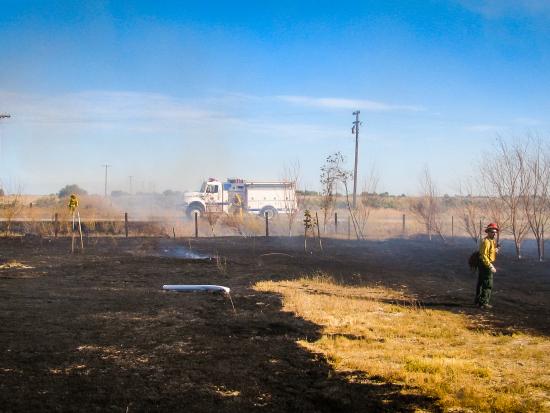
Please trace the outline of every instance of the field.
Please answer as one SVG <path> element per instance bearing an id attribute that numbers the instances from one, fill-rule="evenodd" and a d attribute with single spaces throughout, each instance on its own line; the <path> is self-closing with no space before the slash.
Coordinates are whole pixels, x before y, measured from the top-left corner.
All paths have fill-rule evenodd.
<path id="1" fill-rule="evenodd" d="M 133 196 L 104 198 L 96 195 L 79 196 L 80 205 L 79 211 L 84 227 L 85 235 L 122 235 L 125 231 L 125 213 L 128 219 L 128 227 L 130 235 L 171 235 L 175 232 L 180 237 L 193 236 L 195 231 L 192 221 L 184 220 L 185 214 L 181 206 L 181 196 L 156 194 L 142 194 Z M 20 235 L 29 234 L 48 236 L 54 235 L 57 215 L 58 232 L 62 234 L 69 233 L 70 214 L 67 208 L 67 199 L 54 196 L 6 196 L 0 199 L 0 234 L 8 232 Z M 418 222 L 410 211 L 409 206 L 416 198 L 391 196 L 377 199 L 378 206 L 365 208 L 359 204 L 357 219 L 361 232 L 366 238 L 375 239 L 398 237 L 425 232 L 425 228 Z M 335 210 L 330 212 L 324 218 L 319 195 L 300 198 L 301 211 L 309 208 L 314 219 L 319 219 L 321 235 L 336 238 L 356 238 L 355 230 L 349 219 L 349 214 L 344 197 L 337 197 Z M 266 233 L 263 218 L 255 216 L 246 217 L 245 222 L 240 225 L 231 221 L 231 217 L 212 215 L 209 219 L 199 222 L 198 232 L 201 237 L 214 236 L 249 235 L 261 236 Z M 460 198 L 442 198 L 445 206 L 442 212 L 442 232 L 445 237 L 458 236 L 468 236 L 462 227 L 460 217 L 464 212 Z M 291 229 L 283 213 L 270 225 L 270 234 L 275 235 L 303 235 L 302 212 L 295 217 Z M 17 207 L 13 207 L 13 202 L 17 202 Z M 405 215 L 405 226 L 402 220 Z"/>
<path id="2" fill-rule="evenodd" d="M 0 237 L 0 346 L 0 404 L 5 412 L 50 411 L 235 411 L 545 411 L 549 408 L 550 372 L 550 268 L 530 258 L 521 263 L 514 260 L 512 246 L 507 243 L 499 260 L 492 311 L 480 311 L 472 303 L 476 280 L 465 265 L 471 241 L 457 239 L 448 244 L 419 238 L 372 241 L 324 240 L 322 253 L 310 239 L 310 253 L 303 253 L 303 238 L 264 237 L 170 238 L 166 237 L 124 238 L 112 237 L 87 238 L 84 252 L 71 255 L 69 238 Z M 235 313 L 227 296 L 162 292 L 162 284 L 220 284 L 230 287 Z M 474 376 L 476 390 L 467 384 Z"/>

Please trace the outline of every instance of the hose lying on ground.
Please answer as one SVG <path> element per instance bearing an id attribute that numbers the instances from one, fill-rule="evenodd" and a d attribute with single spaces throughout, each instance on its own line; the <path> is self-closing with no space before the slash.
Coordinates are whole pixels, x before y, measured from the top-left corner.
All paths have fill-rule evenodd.
<path id="1" fill-rule="evenodd" d="M 162 289 L 170 291 L 189 292 L 199 292 L 203 291 L 208 292 L 221 292 L 226 294 L 230 294 L 230 288 L 222 286 L 214 285 L 163 285 Z"/>

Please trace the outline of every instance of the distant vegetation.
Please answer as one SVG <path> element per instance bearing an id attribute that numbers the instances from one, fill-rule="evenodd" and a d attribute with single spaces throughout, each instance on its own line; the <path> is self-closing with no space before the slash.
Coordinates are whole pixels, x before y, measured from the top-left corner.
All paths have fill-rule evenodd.
<path id="1" fill-rule="evenodd" d="M 296 190 L 296 194 L 302 196 L 318 196 L 319 194 L 320 193 L 316 191 L 306 190 Z"/>
<path id="2" fill-rule="evenodd" d="M 71 194 L 82 195 L 87 195 L 87 191 L 81 188 L 77 185 L 75 184 L 71 184 L 73 185 L 67 185 L 58 192 L 58 195 L 60 198 L 70 196 Z"/>
<path id="3" fill-rule="evenodd" d="M 34 201 L 34 206 L 39 208 L 44 207 L 50 207 L 54 206 L 58 204 L 59 200 L 57 196 L 52 194 L 53 195 L 44 196 L 39 198 Z"/>

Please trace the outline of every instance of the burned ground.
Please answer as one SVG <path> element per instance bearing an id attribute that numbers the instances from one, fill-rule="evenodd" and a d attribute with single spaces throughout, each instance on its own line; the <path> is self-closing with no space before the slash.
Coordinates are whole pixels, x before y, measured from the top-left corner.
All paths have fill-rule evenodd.
<path id="1" fill-rule="evenodd" d="M 3 411 L 198 411 L 439 411 L 438 402 L 410 389 L 357 373 L 341 374 L 333 371 L 327 361 L 295 344 L 298 339 L 316 340 L 320 333 L 320 327 L 282 311 L 281 299 L 277 295 L 257 292 L 251 288 L 259 280 L 290 279 L 316 272 L 328 273 L 345 284 L 376 284 L 404 291 L 423 305 L 468 315 L 478 327 L 506 334 L 525 330 L 542 335 L 550 335 L 550 270 L 547 263 L 540 263 L 529 257 L 523 262 L 516 261 L 508 244 L 497 264 L 493 310 L 484 313 L 472 305 L 476 276 L 469 272 L 466 261 L 472 246 L 463 239 L 447 244 L 419 239 L 401 239 L 357 242 L 325 239 L 323 252 L 303 253 L 303 240 L 282 238 L 221 238 L 201 239 L 117 238 L 90 238 L 83 254 L 70 255 L 70 239 L 0 239 L 0 263 L 12 263 L 0 268 L 0 347 L 0 403 Z M 231 287 L 236 314 L 226 296 L 163 292 L 162 284 L 219 284 Z"/>

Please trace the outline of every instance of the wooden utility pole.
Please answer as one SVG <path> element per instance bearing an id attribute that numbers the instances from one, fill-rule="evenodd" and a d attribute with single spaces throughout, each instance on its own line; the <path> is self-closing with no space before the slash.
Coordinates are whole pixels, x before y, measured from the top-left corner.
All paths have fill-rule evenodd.
<path id="1" fill-rule="evenodd" d="M 360 124 L 359 117 L 360 111 L 358 110 L 352 113 L 357 118 L 353 123 L 352 131 L 355 135 L 355 155 L 354 172 L 353 195 L 353 206 L 354 210 L 356 208 L 356 204 L 357 182 L 358 156 L 359 129 Z"/>
<path id="2" fill-rule="evenodd" d="M 108 168 L 112 166 L 108 164 L 105 164 L 101 166 L 105 168 L 105 177 L 104 192 L 104 196 L 107 197 L 107 184 L 108 172 Z"/>

